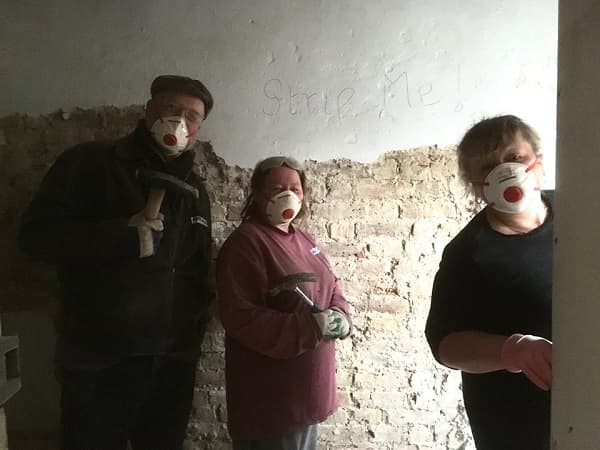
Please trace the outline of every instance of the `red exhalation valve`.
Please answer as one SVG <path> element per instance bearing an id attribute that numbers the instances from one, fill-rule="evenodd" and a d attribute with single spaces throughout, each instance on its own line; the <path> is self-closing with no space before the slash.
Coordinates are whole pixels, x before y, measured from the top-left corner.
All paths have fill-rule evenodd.
<path id="1" fill-rule="evenodd" d="M 175 135 L 171 134 L 165 134 L 163 138 L 164 143 L 169 146 L 173 146 L 177 144 L 177 139 Z"/>
<path id="2" fill-rule="evenodd" d="M 516 186 L 511 186 L 507 188 L 503 191 L 503 196 L 506 201 L 511 203 L 515 203 L 519 201 L 523 198 L 523 193 L 522 189 Z"/>

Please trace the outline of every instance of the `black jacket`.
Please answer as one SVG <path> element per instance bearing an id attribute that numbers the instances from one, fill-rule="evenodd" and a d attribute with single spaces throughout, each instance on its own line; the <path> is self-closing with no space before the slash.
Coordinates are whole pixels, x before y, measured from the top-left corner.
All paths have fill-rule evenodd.
<path id="1" fill-rule="evenodd" d="M 208 278 L 211 255 L 211 227 L 209 199 L 201 178 L 193 169 L 194 151 L 186 152 L 169 164 L 164 164 L 153 149 L 154 142 L 141 122 L 132 134 L 114 143 L 86 143 L 66 151 L 57 160 L 44 179 L 38 192 L 23 216 L 20 238 L 21 247 L 26 253 L 56 266 L 61 289 L 61 312 L 59 326 L 58 363 L 68 367 L 97 367 L 109 364 L 129 355 L 148 354 L 178 355 L 187 358 L 197 357 L 207 318 L 207 308 L 211 295 Z M 157 251 L 153 256 L 140 259 L 137 229 L 128 225 L 129 218 L 144 208 L 148 188 L 137 178 L 136 169 L 147 167 L 177 176 L 199 189 L 199 199 L 186 197 L 179 193 L 167 192 L 160 211 L 164 214 L 164 233 Z"/>

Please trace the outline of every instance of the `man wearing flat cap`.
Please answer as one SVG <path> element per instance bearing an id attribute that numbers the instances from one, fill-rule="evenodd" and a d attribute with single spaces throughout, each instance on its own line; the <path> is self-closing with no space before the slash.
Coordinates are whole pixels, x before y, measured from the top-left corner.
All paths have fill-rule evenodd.
<path id="1" fill-rule="evenodd" d="M 153 80 L 144 118 L 131 134 L 113 143 L 92 142 L 79 145 L 64 152 L 50 169 L 22 218 L 20 241 L 22 249 L 31 256 L 56 266 L 60 287 L 60 319 L 58 323 L 57 371 L 61 385 L 61 450 L 125 450 L 129 442 L 134 450 L 181 450 L 189 418 L 200 346 L 208 318 L 207 308 L 212 296 L 208 276 L 211 259 L 211 219 L 208 195 L 194 163 L 194 145 L 203 123 L 213 106 L 212 95 L 200 81 L 178 75 L 162 75 Z"/>

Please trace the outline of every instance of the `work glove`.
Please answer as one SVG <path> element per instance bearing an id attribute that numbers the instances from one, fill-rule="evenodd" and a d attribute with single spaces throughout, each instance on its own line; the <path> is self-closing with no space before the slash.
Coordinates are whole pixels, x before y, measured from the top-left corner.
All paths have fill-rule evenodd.
<path id="1" fill-rule="evenodd" d="M 156 219 L 147 219 L 144 214 L 143 210 L 130 217 L 128 225 L 137 228 L 139 243 L 139 257 L 144 258 L 152 255 L 156 252 L 163 234 L 164 225 L 163 223 L 164 217 L 162 213 Z"/>
<path id="2" fill-rule="evenodd" d="M 544 338 L 531 335 L 514 334 L 507 338 L 502 347 L 501 354 L 501 362 L 506 371 L 513 373 L 518 373 L 523 372 L 529 380 L 541 389 L 548 391 L 552 383 L 552 342 Z"/>
<path id="3" fill-rule="evenodd" d="M 313 313 L 313 316 L 321 331 L 324 339 L 333 339 L 344 338 L 348 336 L 350 332 L 350 325 L 346 317 L 341 313 L 336 310 L 328 309 L 318 313 Z"/>

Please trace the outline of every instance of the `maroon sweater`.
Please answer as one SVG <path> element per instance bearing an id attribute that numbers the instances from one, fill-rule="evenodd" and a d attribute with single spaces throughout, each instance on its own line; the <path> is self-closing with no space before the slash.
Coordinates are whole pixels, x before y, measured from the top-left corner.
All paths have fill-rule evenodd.
<path id="1" fill-rule="evenodd" d="M 318 281 L 304 283 L 299 287 L 322 309 L 335 308 L 349 317 L 348 305 L 326 258 L 309 234 L 291 226 L 288 234 L 270 225 L 251 220 L 241 224 L 223 244 L 217 260 L 217 282 L 220 316 L 226 332 L 226 390 L 229 434 L 236 440 L 265 439 L 279 436 L 294 429 L 321 422 L 337 409 L 335 374 L 335 341 L 323 341 L 321 333 L 307 305 L 295 293 L 283 292 L 276 296 L 269 296 L 268 291 L 283 276 L 299 272 L 314 272 Z"/>

